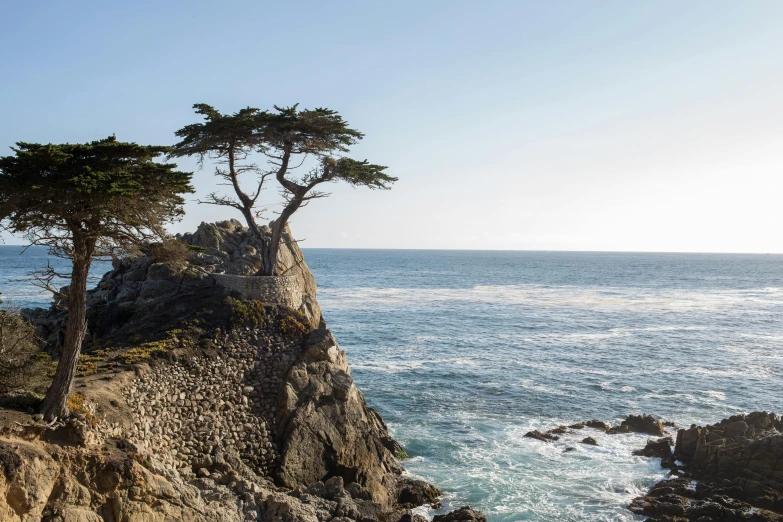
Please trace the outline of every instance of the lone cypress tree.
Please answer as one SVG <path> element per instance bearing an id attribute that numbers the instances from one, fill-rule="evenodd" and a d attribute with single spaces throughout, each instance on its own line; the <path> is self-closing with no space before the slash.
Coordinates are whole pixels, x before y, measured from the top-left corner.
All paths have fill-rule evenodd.
<path id="1" fill-rule="evenodd" d="M 122 142 L 109 138 L 84 144 L 49 144 L 17 143 L 13 155 L 0 158 L 0 229 L 23 235 L 30 245 L 46 245 L 52 255 L 69 259 L 72 265 L 67 301 L 68 311 L 64 343 L 55 375 L 41 407 L 41 413 L 49 421 L 68 414 L 67 398 L 71 391 L 86 328 L 86 299 L 88 274 L 93 258 L 120 255 L 139 242 L 164 235 L 164 224 L 182 217 L 183 194 L 194 192 L 189 183 L 192 173 L 177 171 L 175 164 L 155 162 L 155 158 L 172 151 L 166 146 L 148 146 Z"/>
<path id="2" fill-rule="evenodd" d="M 210 158 L 219 161 L 215 173 L 233 187 L 236 198 L 212 192 L 204 203 L 233 207 L 241 212 L 251 230 L 262 245 L 262 267 L 257 275 L 269 276 L 274 274 L 281 238 L 290 217 L 300 208 L 312 200 L 331 195 L 317 188 L 324 183 L 342 181 L 354 186 L 363 186 L 373 189 L 389 189 L 397 179 L 385 173 L 386 167 L 344 157 L 351 147 L 365 136 L 358 131 L 350 128 L 338 113 L 329 109 L 299 110 L 297 105 L 284 108 L 275 106 L 273 113 L 249 107 L 233 114 L 223 114 L 207 104 L 195 104 L 194 108 L 197 114 L 204 116 L 205 122 L 188 125 L 175 133 L 183 140 L 175 146 L 174 156 L 198 156 L 201 161 Z M 265 182 L 271 176 L 277 180 L 284 202 L 282 211 L 271 227 L 271 236 L 264 236 L 255 219 L 261 215 L 257 203 Z M 256 181 L 250 193 L 243 191 L 239 177 L 249 173 L 256 174 Z M 264 168 L 252 163 L 243 163 L 252 153 L 260 153 L 268 159 L 268 167 Z M 312 166 L 304 174 L 296 175 L 293 170 L 304 165 L 307 158 L 313 159 Z"/>

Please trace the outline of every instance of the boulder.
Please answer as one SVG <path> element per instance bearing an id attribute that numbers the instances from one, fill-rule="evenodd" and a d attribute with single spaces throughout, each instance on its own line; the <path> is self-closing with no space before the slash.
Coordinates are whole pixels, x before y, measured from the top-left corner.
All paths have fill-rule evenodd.
<path id="1" fill-rule="evenodd" d="M 429 505 L 436 509 L 440 507 L 441 503 L 439 499 L 442 493 L 439 489 L 430 484 L 425 481 L 406 476 L 401 476 L 398 480 L 399 493 L 398 496 L 398 503 L 404 507 L 415 507 L 425 505 Z"/>
<path id="2" fill-rule="evenodd" d="M 635 450 L 632 454 L 639 456 L 665 458 L 669 458 L 672 454 L 673 441 L 671 437 L 666 437 L 655 440 L 648 440 L 645 447 L 639 450 Z"/>
<path id="3" fill-rule="evenodd" d="M 487 520 L 486 516 L 482 513 L 473 509 L 469 506 L 464 506 L 452 512 L 442 515 L 434 515 L 432 522 L 486 522 Z"/>
<path id="4" fill-rule="evenodd" d="M 527 432 L 524 436 L 528 438 L 531 438 L 545 442 L 549 442 L 559 440 L 559 436 L 548 433 L 543 433 L 538 430 L 534 430 Z"/>
<path id="5" fill-rule="evenodd" d="M 611 434 L 622 433 L 642 433 L 652 435 L 663 436 L 665 432 L 664 426 L 662 422 L 649 415 L 629 415 L 619 426 L 611 428 L 606 432 Z"/>

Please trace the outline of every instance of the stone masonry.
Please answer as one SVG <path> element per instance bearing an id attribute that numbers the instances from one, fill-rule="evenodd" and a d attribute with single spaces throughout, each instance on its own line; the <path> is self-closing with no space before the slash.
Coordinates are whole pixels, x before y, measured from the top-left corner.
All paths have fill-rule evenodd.
<path id="1" fill-rule="evenodd" d="M 301 307 L 303 300 L 303 290 L 301 286 L 300 278 L 292 276 L 271 276 L 265 277 L 222 274 L 212 273 L 211 277 L 221 286 L 238 292 L 247 299 L 254 299 L 269 304 L 274 304 L 287 307 L 295 310 Z"/>
<path id="2" fill-rule="evenodd" d="M 240 458 L 248 467 L 261 476 L 269 476 L 278 461 L 279 451 L 273 440 L 275 431 L 275 416 L 279 390 L 286 376 L 302 349 L 301 339 L 292 342 L 262 330 L 236 329 L 226 334 L 218 334 L 213 342 L 222 347 L 219 356 L 214 358 L 201 356 L 155 366 L 132 383 L 124 392 L 127 402 L 136 412 L 134 425 L 126 435 L 135 444 L 159 456 L 168 456 L 172 466 L 186 476 L 202 467 L 202 463 L 218 453 L 238 452 Z"/>

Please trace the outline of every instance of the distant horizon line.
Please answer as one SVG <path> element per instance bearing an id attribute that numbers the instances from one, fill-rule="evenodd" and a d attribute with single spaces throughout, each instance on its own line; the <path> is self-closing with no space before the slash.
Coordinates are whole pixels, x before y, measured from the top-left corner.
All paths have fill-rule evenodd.
<path id="1" fill-rule="evenodd" d="M 569 253 L 622 254 L 693 254 L 716 255 L 757 255 L 761 256 L 768 255 L 778 256 L 783 255 L 783 252 L 737 252 L 715 251 L 672 251 L 664 250 L 660 251 L 644 250 L 576 250 L 542 249 L 480 249 L 458 248 L 406 248 L 384 247 L 303 247 L 300 249 L 317 250 L 364 250 L 387 251 L 431 251 L 436 252 L 440 251 L 447 252 L 521 252 L 544 253 Z M 21 244 L 13 244 L 1 243 L 0 247 L 24 247 L 29 245 Z M 31 247 L 48 248 L 42 245 L 32 245 Z"/>

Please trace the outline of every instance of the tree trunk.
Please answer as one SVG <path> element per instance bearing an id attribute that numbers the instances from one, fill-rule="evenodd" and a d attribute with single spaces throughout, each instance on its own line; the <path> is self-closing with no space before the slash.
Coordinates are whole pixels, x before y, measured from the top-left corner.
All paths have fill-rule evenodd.
<path id="1" fill-rule="evenodd" d="M 277 256 L 279 249 L 279 245 L 282 234 L 281 228 L 277 226 L 277 221 L 272 228 L 272 239 L 266 243 L 262 249 L 261 255 L 262 259 L 262 264 L 261 269 L 257 272 L 256 276 L 273 276 L 275 272 Z"/>
<path id="2" fill-rule="evenodd" d="M 71 392 L 86 329 L 86 305 L 87 279 L 91 261 L 91 250 L 87 244 L 76 245 L 72 264 L 73 268 L 68 296 L 68 313 L 64 343 L 54 378 L 48 390 L 40 411 L 47 421 L 52 421 L 56 418 L 66 416 L 68 412 L 68 397 Z"/>
<path id="3" fill-rule="evenodd" d="M 264 246 L 262 253 L 262 266 L 256 276 L 271 276 L 275 275 L 278 251 L 284 230 L 289 219 L 301 205 L 303 199 L 299 198 L 294 198 L 288 204 L 281 213 L 279 218 L 275 220 L 271 227 L 271 238 Z"/>

